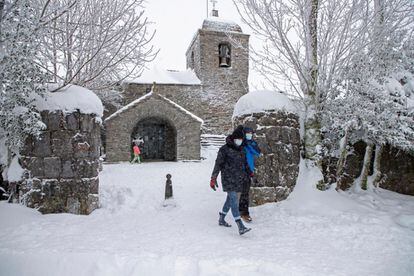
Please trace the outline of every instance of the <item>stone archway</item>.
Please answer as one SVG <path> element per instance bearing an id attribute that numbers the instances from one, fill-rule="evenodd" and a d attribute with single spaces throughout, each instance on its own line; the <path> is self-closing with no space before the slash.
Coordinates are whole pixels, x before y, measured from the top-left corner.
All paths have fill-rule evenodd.
<path id="1" fill-rule="evenodd" d="M 131 134 L 131 141 L 135 139 L 141 138 L 144 142 L 141 148 L 142 156 L 144 160 L 158 160 L 173 161 L 177 160 L 177 133 L 175 127 L 171 123 L 164 119 L 157 117 L 149 117 L 138 121 Z"/>

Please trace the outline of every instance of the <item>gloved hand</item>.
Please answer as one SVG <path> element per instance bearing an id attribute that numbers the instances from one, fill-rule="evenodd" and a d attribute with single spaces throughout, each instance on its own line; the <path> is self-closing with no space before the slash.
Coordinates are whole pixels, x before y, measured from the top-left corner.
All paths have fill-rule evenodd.
<path id="1" fill-rule="evenodd" d="M 252 172 L 250 172 L 249 176 L 252 177 L 254 177 L 254 173 Z"/>
<path id="2" fill-rule="evenodd" d="M 217 187 L 218 188 L 217 180 L 216 177 L 212 177 L 210 181 L 210 186 L 215 192 Z"/>

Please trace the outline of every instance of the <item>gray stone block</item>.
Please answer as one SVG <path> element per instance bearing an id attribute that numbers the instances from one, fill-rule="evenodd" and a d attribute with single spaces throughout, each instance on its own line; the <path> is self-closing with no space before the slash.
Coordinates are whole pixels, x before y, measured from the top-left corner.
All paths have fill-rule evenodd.
<path id="1" fill-rule="evenodd" d="M 91 213 L 95 210 L 99 208 L 99 198 L 98 194 L 89 194 L 88 196 L 87 203 L 87 207 L 86 214 L 90 214 Z"/>
<path id="2" fill-rule="evenodd" d="M 72 160 L 66 160 L 62 161 L 62 170 L 61 177 L 64 178 L 72 178 L 76 175 L 75 174 L 73 169 Z"/>
<path id="3" fill-rule="evenodd" d="M 45 197 L 49 198 L 53 197 L 61 195 L 60 194 L 60 185 L 59 185 L 57 180 L 53 179 L 46 179 L 42 181 L 42 192 L 44 193 Z"/>
<path id="4" fill-rule="evenodd" d="M 93 177 L 91 178 L 83 178 L 82 181 L 82 185 L 83 185 L 88 189 L 90 194 L 98 194 L 99 192 L 99 178 L 97 177 Z"/>
<path id="5" fill-rule="evenodd" d="M 48 124 L 47 126 L 48 130 L 55 131 L 66 128 L 66 122 L 61 111 L 53 111 L 55 112 L 50 112 L 48 115 Z"/>
<path id="6" fill-rule="evenodd" d="M 45 167 L 44 174 L 46 178 L 59 178 L 61 174 L 62 167 L 61 160 L 59 157 L 47 157 L 45 158 L 44 159 L 44 165 Z"/>
<path id="7" fill-rule="evenodd" d="M 90 178 L 98 176 L 99 168 L 99 161 L 97 160 L 83 159 L 75 159 L 77 160 L 73 163 L 73 167 L 76 178 Z"/>
<path id="8" fill-rule="evenodd" d="M 285 144 L 289 144 L 291 143 L 290 139 L 290 135 L 291 129 L 289 127 L 283 126 L 285 127 L 281 127 L 281 130 L 280 141 Z"/>
<path id="9" fill-rule="evenodd" d="M 289 135 L 290 136 L 290 140 L 291 144 L 298 145 L 300 145 L 300 135 L 299 128 L 292 128 Z"/>
<path id="10" fill-rule="evenodd" d="M 77 198 L 69 197 L 68 197 L 66 205 L 66 209 L 68 213 L 76 214 L 80 214 L 80 208 L 81 204 L 79 200 Z"/>
<path id="11" fill-rule="evenodd" d="M 32 136 L 28 136 L 23 144 L 23 146 L 20 150 L 20 154 L 23 156 L 31 156 L 33 155 L 34 145 L 33 137 Z"/>
<path id="12" fill-rule="evenodd" d="M 72 130 L 75 131 L 79 130 L 79 113 L 77 112 L 73 112 L 75 113 L 71 113 L 66 116 L 66 127 L 68 130 Z"/>
<path id="13" fill-rule="evenodd" d="M 41 119 L 44 124 L 45 124 L 47 129 L 45 130 L 50 130 L 48 129 L 49 123 L 49 111 L 45 110 L 40 112 L 41 116 Z"/>
<path id="14" fill-rule="evenodd" d="M 50 156 L 52 151 L 51 150 L 51 145 L 50 132 L 48 131 L 44 131 L 42 132 L 41 132 L 38 138 L 34 138 L 33 149 L 33 156 L 42 157 Z"/>
<path id="15" fill-rule="evenodd" d="M 74 132 L 70 131 L 56 131 L 52 133 L 52 151 L 55 156 L 64 157 L 69 158 L 73 153 L 72 138 L 74 134 Z"/>
<path id="16" fill-rule="evenodd" d="M 86 132 L 91 132 L 94 128 L 95 121 L 94 116 L 87 114 L 81 114 L 80 117 L 80 130 Z"/>
<path id="17" fill-rule="evenodd" d="M 39 157 L 25 157 L 21 159 L 22 161 L 22 166 L 30 171 L 30 177 L 33 177 L 40 178 L 44 177 L 44 167 L 43 158 Z"/>

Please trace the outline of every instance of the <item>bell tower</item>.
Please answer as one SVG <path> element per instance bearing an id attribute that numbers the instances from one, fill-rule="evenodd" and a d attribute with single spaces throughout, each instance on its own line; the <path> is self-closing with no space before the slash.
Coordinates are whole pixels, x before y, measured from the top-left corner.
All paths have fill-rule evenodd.
<path id="1" fill-rule="evenodd" d="M 186 52 L 187 68 L 194 70 L 198 78 L 201 80 L 203 89 L 201 99 L 206 108 L 200 116 L 204 119 L 207 130 L 206 132 L 217 134 L 224 134 L 229 132 L 232 127 L 231 119 L 234 106 L 238 99 L 248 92 L 249 54 L 248 50 L 249 46 L 249 35 L 243 33 L 241 27 L 235 23 L 218 17 L 218 10 L 214 7 L 217 1 L 213 0 L 213 9 L 210 16 L 203 21 L 202 28 L 197 31 Z"/>

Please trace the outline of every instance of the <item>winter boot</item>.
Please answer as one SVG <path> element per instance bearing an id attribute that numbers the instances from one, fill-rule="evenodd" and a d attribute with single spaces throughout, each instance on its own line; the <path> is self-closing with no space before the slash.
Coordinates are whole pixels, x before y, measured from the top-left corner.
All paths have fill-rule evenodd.
<path id="1" fill-rule="evenodd" d="M 239 234 L 242 235 L 251 230 L 251 228 L 246 228 L 241 220 L 242 219 L 237 219 L 236 222 L 239 230 Z"/>
<path id="2" fill-rule="evenodd" d="M 242 218 L 244 222 L 249 223 L 253 222 L 252 221 L 252 219 L 249 214 L 245 215 L 241 215 L 241 219 Z"/>
<path id="3" fill-rule="evenodd" d="M 226 222 L 225 219 L 226 214 L 219 212 L 219 225 L 222 226 L 227 227 L 231 227 L 231 225 Z"/>

